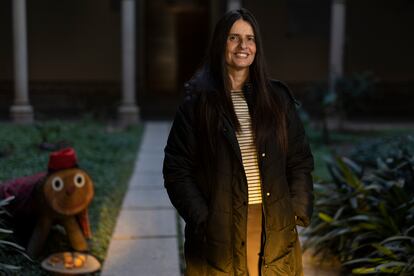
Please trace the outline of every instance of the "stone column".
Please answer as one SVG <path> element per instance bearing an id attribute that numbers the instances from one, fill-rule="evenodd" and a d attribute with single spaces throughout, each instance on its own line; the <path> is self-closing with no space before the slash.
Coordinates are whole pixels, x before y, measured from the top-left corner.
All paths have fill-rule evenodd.
<path id="1" fill-rule="evenodd" d="M 228 0 L 227 5 L 227 11 L 239 9 L 243 6 L 242 5 L 241 0 Z"/>
<path id="2" fill-rule="evenodd" d="M 345 10 L 346 6 L 345 0 L 332 0 L 331 7 L 331 24 L 330 39 L 329 78 L 329 89 L 331 92 L 335 92 L 335 83 L 337 79 L 343 75 L 343 62 L 344 52 L 345 30 L 346 14 Z"/>
<path id="3" fill-rule="evenodd" d="M 11 117 L 13 122 L 26 124 L 27 123 L 32 123 L 34 119 L 32 106 L 29 104 L 28 89 L 27 43 L 26 20 L 26 5 L 25 0 L 12 0 L 13 20 L 13 29 L 14 51 L 14 67 L 15 89 L 15 93 L 14 104 L 11 106 L 10 111 Z"/>
<path id="4" fill-rule="evenodd" d="M 119 116 L 119 123 L 123 126 L 138 123 L 139 119 L 139 110 L 135 100 L 135 27 L 136 22 L 135 17 L 135 0 L 122 0 L 121 3 L 122 47 L 122 103 L 118 110 Z"/>

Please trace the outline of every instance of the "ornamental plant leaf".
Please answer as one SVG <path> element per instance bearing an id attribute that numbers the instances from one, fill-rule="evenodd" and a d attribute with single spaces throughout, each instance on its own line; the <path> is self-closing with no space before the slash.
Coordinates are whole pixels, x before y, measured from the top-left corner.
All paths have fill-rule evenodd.
<path id="1" fill-rule="evenodd" d="M 357 274 L 376 274 L 377 272 L 377 270 L 373 267 L 362 267 L 358 268 L 352 269 L 352 273 Z"/>
<path id="2" fill-rule="evenodd" d="M 399 241 L 411 241 L 409 242 L 414 243 L 414 237 L 406 236 L 395 236 L 388 238 L 382 241 L 381 244 L 385 244 L 390 242 Z"/>
<path id="3" fill-rule="evenodd" d="M 0 263 L 0 268 L 3 268 L 9 270 L 20 270 L 21 268 L 20 266 L 16 266 L 8 264 Z"/>
<path id="4" fill-rule="evenodd" d="M 334 221 L 334 219 L 330 216 L 324 213 L 320 212 L 319 214 L 319 218 L 320 218 L 324 221 L 330 223 Z"/>
<path id="5" fill-rule="evenodd" d="M 390 262 L 389 262 L 376 266 L 376 270 L 379 272 L 384 273 L 388 273 L 397 274 L 402 271 L 402 270 L 406 265 L 406 263 L 402 262 L 392 261 Z"/>
<path id="6" fill-rule="evenodd" d="M 404 235 L 408 235 L 413 229 L 414 231 L 414 225 L 412 225 L 412 226 L 408 228 L 404 231 Z"/>
<path id="7" fill-rule="evenodd" d="M 385 246 L 380 245 L 382 244 L 375 243 L 371 245 L 376 248 L 378 251 L 379 252 L 386 256 L 391 257 L 393 259 L 398 259 L 398 258 L 391 249 L 390 249 Z"/>
<path id="8" fill-rule="evenodd" d="M 347 184 L 356 190 L 359 191 L 363 190 L 363 186 L 361 182 L 358 178 L 352 171 L 345 163 L 342 158 L 338 157 L 336 158 L 338 166 L 340 167 L 341 171 L 343 174 Z"/>
<path id="9" fill-rule="evenodd" d="M 385 260 L 384 258 L 358 258 L 360 259 L 355 259 L 350 261 L 344 262 L 343 265 L 352 265 L 360 263 L 376 263 L 381 262 Z"/>

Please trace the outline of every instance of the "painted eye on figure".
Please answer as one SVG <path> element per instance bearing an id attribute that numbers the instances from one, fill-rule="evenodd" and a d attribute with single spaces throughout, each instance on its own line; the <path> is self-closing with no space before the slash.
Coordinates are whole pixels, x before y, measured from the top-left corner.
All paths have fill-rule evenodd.
<path id="1" fill-rule="evenodd" d="M 52 186 L 53 190 L 57 191 L 61 191 L 63 189 L 64 185 L 64 184 L 63 180 L 59 177 L 54 177 L 56 178 L 53 178 L 52 182 Z"/>
<path id="2" fill-rule="evenodd" d="M 79 173 L 74 176 L 74 182 L 75 186 L 77 186 L 79 188 L 83 187 L 85 184 L 85 179 L 84 175 L 83 175 Z"/>

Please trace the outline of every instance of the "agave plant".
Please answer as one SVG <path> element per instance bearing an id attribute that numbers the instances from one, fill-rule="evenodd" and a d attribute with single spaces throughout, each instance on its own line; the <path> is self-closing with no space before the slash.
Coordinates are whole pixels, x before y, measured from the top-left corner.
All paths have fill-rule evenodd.
<path id="1" fill-rule="evenodd" d="M 337 157 L 328 163 L 328 168 L 333 181 L 315 184 L 316 201 L 315 206 L 317 216 L 313 220 L 312 225 L 303 233 L 308 237 L 304 244 L 305 249 L 313 247 L 315 254 L 330 254 L 338 257 L 346 269 L 351 269 L 354 274 L 377 274 L 384 273 L 391 274 L 414 275 L 414 193 L 413 189 L 414 169 L 414 157 L 408 153 L 396 158 L 388 158 L 386 162 L 380 158 L 377 159 L 377 167 L 366 175 L 361 166 L 349 159 Z"/>
<path id="2" fill-rule="evenodd" d="M 4 273 L 7 274 L 11 273 L 13 271 L 18 271 L 22 267 L 7 263 L 3 262 L 8 259 L 7 253 L 13 252 L 20 254 L 24 256 L 30 260 L 30 257 L 24 253 L 25 249 L 16 243 L 12 242 L 9 238 L 13 233 L 13 231 L 6 228 L 5 218 L 8 214 L 4 208 L 14 197 L 10 197 L 8 198 L 0 200 L 0 258 L 2 261 L 0 261 L 0 274 Z"/>

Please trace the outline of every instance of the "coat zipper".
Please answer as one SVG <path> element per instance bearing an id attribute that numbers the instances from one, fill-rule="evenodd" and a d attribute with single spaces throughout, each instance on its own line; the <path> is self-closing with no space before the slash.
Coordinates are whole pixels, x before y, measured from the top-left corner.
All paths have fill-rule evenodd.
<path id="1" fill-rule="evenodd" d="M 260 178 L 262 198 L 263 221 L 262 224 L 263 229 L 262 230 L 262 235 L 263 239 L 262 244 L 263 250 L 261 253 L 261 269 L 260 274 L 263 275 L 263 268 L 266 264 L 265 263 L 265 255 L 267 243 L 267 224 L 266 217 L 267 219 L 266 212 L 265 204 L 264 189 L 264 184 L 262 176 L 262 161 L 260 158 Z"/>
<path id="2" fill-rule="evenodd" d="M 259 165 L 260 181 L 261 186 L 262 206 L 263 217 L 262 228 L 263 226 L 262 233 L 263 240 L 262 243 L 262 247 L 263 249 L 261 257 L 261 269 L 260 274 L 263 275 L 263 268 L 265 265 L 265 260 L 264 253 L 267 245 L 266 241 L 267 235 L 266 231 L 267 227 L 266 214 L 266 210 L 264 202 L 265 201 L 264 192 L 264 186 L 262 176 L 262 161 L 263 160 L 259 159 L 260 161 Z M 248 205 L 248 200 L 247 198 L 246 219 L 246 230 L 245 241 L 247 245 L 247 233 Z M 247 246 L 245 246 L 245 253 L 246 269 L 247 271 Z M 246 174 L 243 167 L 245 182 L 247 186 L 247 179 Z M 256 157 L 259 158 L 259 156 Z M 248 198 L 248 193 L 247 196 Z"/>
<path id="3" fill-rule="evenodd" d="M 247 191 L 246 208 L 246 224 L 244 244 L 245 252 L 245 263 L 246 275 L 248 271 L 248 265 L 247 267 L 248 262 L 247 255 L 247 247 L 248 237 L 247 233 L 248 217 L 249 202 L 248 201 L 248 193 Z M 244 166 L 242 166 L 244 174 L 244 176 L 245 184 L 248 185 L 247 180 L 246 174 L 244 168 Z M 248 190 L 248 187 L 247 188 Z"/>

